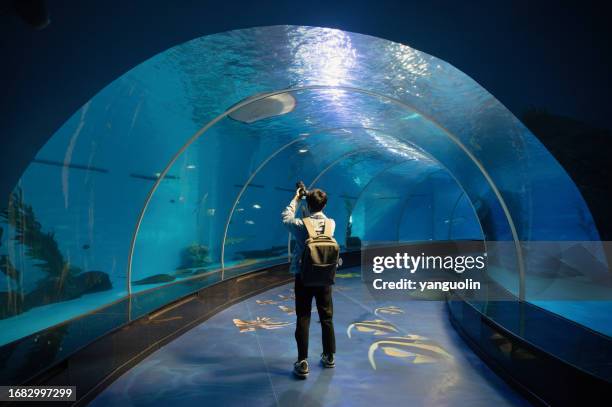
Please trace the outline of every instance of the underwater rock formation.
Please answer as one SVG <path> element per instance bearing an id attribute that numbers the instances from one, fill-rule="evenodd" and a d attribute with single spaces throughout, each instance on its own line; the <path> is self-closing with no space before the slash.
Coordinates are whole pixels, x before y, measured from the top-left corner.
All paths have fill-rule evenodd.
<path id="1" fill-rule="evenodd" d="M 208 246 L 197 243 L 193 243 L 182 251 L 181 256 L 181 264 L 177 269 L 185 269 L 203 267 L 211 263 L 209 255 L 209 250 Z"/>
<path id="2" fill-rule="evenodd" d="M 24 294 L 21 286 L 22 272 L 16 269 L 7 255 L 0 256 L 0 269 L 14 284 L 14 288 L 0 293 L 0 318 L 5 318 L 19 314 L 35 307 L 57 302 L 75 299 L 85 294 L 113 289 L 112 284 L 107 273 L 100 271 L 91 271 L 83 272 L 80 268 L 72 266 L 64 257 L 61 252 L 53 232 L 43 232 L 41 224 L 37 220 L 32 207 L 24 202 L 21 189 L 17 188 L 10 196 L 8 206 L 0 215 L 3 221 L 14 228 L 15 232 L 13 240 L 25 247 L 25 256 L 37 261 L 35 266 L 47 274 L 36 283 L 36 288 Z"/>

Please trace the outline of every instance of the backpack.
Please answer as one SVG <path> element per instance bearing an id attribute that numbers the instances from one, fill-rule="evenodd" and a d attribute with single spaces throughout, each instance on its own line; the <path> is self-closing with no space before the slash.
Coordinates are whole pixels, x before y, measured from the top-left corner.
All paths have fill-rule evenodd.
<path id="1" fill-rule="evenodd" d="M 303 218 L 303 222 L 306 228 L 308 235 L 306 242 L 301 264 L 301 278 L 304 286 L 327 286 L 335 284 L 335 277 L 339 255 L 339 246 L 335 239 L 328 233 L 330 229 L 330 220 L 325 219 L 324 229 L 320 235 L 316 233 L 312 219 L 308 218 Z"/>

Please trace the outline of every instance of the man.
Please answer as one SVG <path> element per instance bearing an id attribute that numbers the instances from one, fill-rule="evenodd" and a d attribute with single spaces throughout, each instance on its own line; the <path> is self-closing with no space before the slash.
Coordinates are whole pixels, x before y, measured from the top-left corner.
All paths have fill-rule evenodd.
<path id="1" fill-rule="evenodd" d="M 297 316 L 295 335 L 298 351 L 298 358 L 294 365 L 294 374 L 301 378 L 307 378 L 309 371 L 307 359 L 308 353 L 309 328 L 311 314 L 312 298 L 315 298 L 318 313 L 321 324 L 323 351 L 321 355 L 321 362 L 326 369 L 335 367 L 334 355 L 335 351 L 335 337 L 333 323 L 332 285 L 325 286 L 307 287 L 302 284 L 300 276 L 302 258 L 308 233 L 303 220 L 295 216 L 298 204 L 302 196 L 306 196 L 308 211 L 305 221 L 311 222 L 317 235 L 323 233 L 326 222 L 330 230 L 325 232 L 332 236 L 335 228 L 335 221 L 327 217 L 322 211 L 327 202 L 327 194 L 319 188 L 306 192 L 304 188 L 298 188 L 294 197 L 282 213 L 282 220 L 284 224 L 295 238 L 295 246 L 292 257 L 290 270 L 295 276 L 295 307 Z"/>

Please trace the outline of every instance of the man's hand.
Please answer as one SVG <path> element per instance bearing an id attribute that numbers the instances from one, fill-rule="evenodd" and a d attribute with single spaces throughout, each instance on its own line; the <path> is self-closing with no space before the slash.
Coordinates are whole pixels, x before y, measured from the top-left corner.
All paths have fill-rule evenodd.
<path id="1" fill-rule="evenodd" d="M 301 181 L 300 181 L 296 183 L 296 188 L 297 188 L 296 192 L 295 199 L 300 199 L 306 195 L 306 188 L 303 182 Z"/>

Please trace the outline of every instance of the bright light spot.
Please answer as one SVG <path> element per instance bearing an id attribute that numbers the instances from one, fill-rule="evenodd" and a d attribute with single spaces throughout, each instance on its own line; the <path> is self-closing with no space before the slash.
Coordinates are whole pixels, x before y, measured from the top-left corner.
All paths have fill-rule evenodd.
<path id="1" fill-rule="evenodd" d="M 243 212 L 244 210 L 244 208 L 237 208 L 236 211 L 239 212 Z"/>
<path id="2" fill-rule="evenodd" d="M 255 223 L 254 221 L 250 220 L 246 220 L 245 223 L 250 225 L 254 225 Z"/>
<path id="3" fill-rule="evenodd" d="M 161 175 L 161 173 L 157 172 L 156 174 L 155 172 L 155 175 L 158 179 Z"/>
<path id="4" fill-rule="evenodd" d="M 261 206 L 258 204 L 254 204 L 253 207 L 255 209 L 261 209 Z"/>
<path id="5" fill-rule="evenodd" d="M 195 169 L 196 167 L 195 165 L 191 164 L 189 165 L 187 165 L 187 169 Z"/>
<path id="6" fill-rule="evenodd" d="M 207 212 L 208 216 L 214 216 L 215 214 L 215 208 L 211 208 L 207 210 Z"/>
<path id="7" fill-rule="evenodd" d="M 393 56 L 394 64 L 393 65 L 396 71 L 394 78 L 403 81 L 413 81 L 420 77 L 430 75 L 430 65 L 428 60 L 419 52 L 407 46 L 395 43 L 386 44 L 386 54 Z"/>
<path id="8" fill-rule="evenodd" d="M 308 152 L 308 149 L 300 149 L 297 151 L 301 154 Z"/>
<path id="9" fill-rule="evenodd" d="M 300 77 L 309 79 L 313 83 L 332 86 L 346 84 L 350 79 L 350 75 L 356 63 L 357 53 L 352 46 L 350 35 L 340 30 L 324 28 L 316 29 L 303 27 L 296 30 L 291 37 L 292 47 L 295 51 L 295 73 Z"/>

